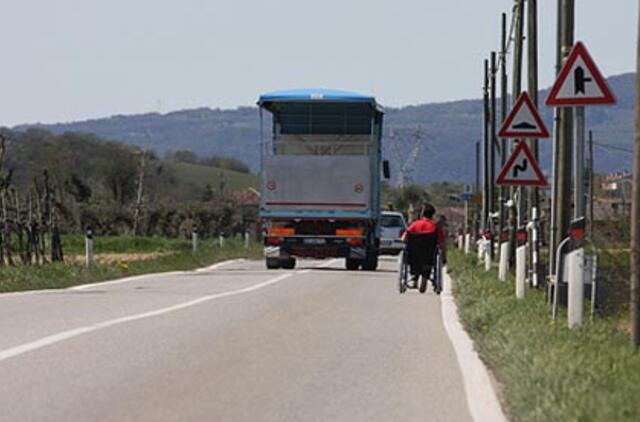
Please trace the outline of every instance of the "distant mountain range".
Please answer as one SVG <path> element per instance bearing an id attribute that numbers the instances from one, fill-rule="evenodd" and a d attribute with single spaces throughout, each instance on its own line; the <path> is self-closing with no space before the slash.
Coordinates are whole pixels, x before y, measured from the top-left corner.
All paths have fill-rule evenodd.
<path id="1" fill-rule="evenodd" d="M 106 118 L 67 123 L 43 125 L 39 124 L 21 125 L 13 129 L 24 130 L 30 127 L 40 127 L 56 133 L 71 131 L 92 133 L 103 138 L 141 146 L 149 146 L 160 154 L 178 150 L 190 150 L 201 156 L 229 156 L 245 161 L 255 172 L 259 166 L 259 113 L 255 107 L 243 107 L 233 110 L 202 108 L 177 111 L 164 114 L 154 113 L 127 116 L 119 115 Z M 475 176 L 475 141 L 482 138 L 482 100 L 463 100 L 386 109 L 385 122 L 385 155 L 391 160 L 392 170 L 396 175 L 409 156 L 414 144 L 415 136 L 419 136 L 422 143 L 412 176 L 416 182 L 457 181 L 472 181 Z M 608 107 L 592 107 L 587 110 L 587 126 L 593 132 L 595 141 L 596 170 L 601 171 L 625 170 L 631 167 L 631 151 L 634 124 L 635 74 L 630 73 L 608 78 L 609 83 L 617 98 L 617 105 Z M 551 154 L 551 142 L 545 139 L 541 142 L 542 166 L 545 171 L 550 170 Z M 543 117 L 551 131 L 552 125 L 552 109 L 542 106 Z M 542 104 L 547 94 L 547 90 L 539 92 Z"/>

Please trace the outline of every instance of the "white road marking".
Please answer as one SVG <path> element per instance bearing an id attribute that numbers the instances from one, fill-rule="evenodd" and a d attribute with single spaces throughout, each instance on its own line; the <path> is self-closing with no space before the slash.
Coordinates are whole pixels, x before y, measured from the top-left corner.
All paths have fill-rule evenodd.
<path id="1" fill-rule="evenodd" d="M 211 266 L 194 270 L 195 271 L 178 271 L 159 273 L 153 273 L 124 278 L 110 281 L 106 281 L 89 284 L 85 284 L 71 287 L 67 290 L 74 290 L 72 291 L 91 289 L 89 288 L 108 286 L 130 282 L 152 277 L 159 276 L 186 275 L 195 272 L 201 272 L 214 270 L 226 265 L 242 262 L 245 260 L 243 259 L 234 259 L 220 262 Z"/>
<path id="2" fill-rule="evenodd" d="M 472 342 L 459 320 L 457 308 L 452 295 L 453 281 L 446 271 L 443 274 L 443 291 L 441 295 L 441 301 L 442 317 L 446 332 L 454 348 L 462 375 L 469 410 L 474 421 L 479 422 L 489 421 L 496 422 L 506 422 L 507 418 L 503 412 L 492 383 L 487 369 L 474 349 Z"/>
<path id="3" fill-rule="evenodd" d="M 66 289 L 48 289 L 34 290 L 15 292 L 0 293 L 0 299 L 3 298 L 19 296 L 31 295 L 69 290 L 75 291 L 88 289 L 96 287 L 118 284 L 135 281 L 150 277 L 162 275 L 160 276 L 182 275 L 191 273 L 191 271 L 172 271 L 174 272 L 154 273 L 150 273 L 108 281 L 99 282 L 74 286 Z M 246 259 L 234 259 L 232 260 L 223 261 L 207 267 L 194 270 L 196 272 L 209 271 L 219 269 L 220 267 L 236 263 L 244 262 Z"/>
<path id="4" fill-rule="evenodd" d="M 162 315 L 198 305 L 207 302 L 222 298 L 248 293 L 274 285 L 300 272 L 295 272 L 291 273 L 287 273 L 261 283 L 256 284 L 246 288 L 209 295 L 168 307 L 147 312 L 118 318 L 54 334 L 20 345 L 0 351 L 0 362 L 39 349 L 85 334 L 93 332 L 117 325 Z"/>

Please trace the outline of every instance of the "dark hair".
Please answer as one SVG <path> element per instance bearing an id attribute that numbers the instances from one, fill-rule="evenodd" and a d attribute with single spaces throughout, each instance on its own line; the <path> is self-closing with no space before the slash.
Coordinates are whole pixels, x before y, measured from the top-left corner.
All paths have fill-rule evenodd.
<path id="1" fill-rule="evenodd" d="M 436 212 L 436 208 L 435 210 L 434 206 L 429 203 L 425 203 L 423 206 L 421 214 L 423 218 L 429 218 L 429 219 L 433 218 L 433 217 Z"/>

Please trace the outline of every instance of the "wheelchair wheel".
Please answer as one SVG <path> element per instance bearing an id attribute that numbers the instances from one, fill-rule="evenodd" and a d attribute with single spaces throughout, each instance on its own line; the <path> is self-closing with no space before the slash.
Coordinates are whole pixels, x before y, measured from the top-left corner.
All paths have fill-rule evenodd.
<path id="1" fill-rule="evenodd" d="M 435 284 L 437 286 L 437 290 L 436 293 L 440 294 L 442 291 L 443 270 L 442 255 L 438 252 L 436 259 L 436 265 L 434 270 Z"/>
<path id="2" fill-rule="evenodd" d="M 399 272 L 398 285 L 399 293 L 401 294 L 405 293 L 407 288 L 408 266 L 406 259 L 406 252 L 402 251 L 399 258 Z"/>
<path id="3" fill-rule="evenodd" d="M 420 282 L 419 291 L 422 295 L 423 294 L 425 293 L 427 289 L 428 279 L 429 278 L 424 275 L 423 274 L 420 278 Z"/>

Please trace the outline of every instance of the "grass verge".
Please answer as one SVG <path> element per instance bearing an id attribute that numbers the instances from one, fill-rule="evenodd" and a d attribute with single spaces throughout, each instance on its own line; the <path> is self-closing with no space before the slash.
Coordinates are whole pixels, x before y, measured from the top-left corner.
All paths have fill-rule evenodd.
<path id="1" fill-rule="evenodd" d="M 201 241 L 198 252 L 192 253 L 190 241 L 170 239 L 134 239 L 125 237 L 97 239 L 94 246 L 96 255 L 102 252 L 132 253 L 137 252 L 168 252 L 154 259 L 123 261 L 106 264 L 98 263 L 89 269 L 80 263 L 57 263 L 41 266 L 0 267 L 0 292 L 8 292 L 44 289 L 64 288 L 77 285 L 115 279 L 137 275 L 151 273 L 194 269 L 207 266 L 224 260 L 238 258 L 259 258 L 262 254 L 262 246 L 253 242 L 247 250 L 242 241 L 227 240 L 221 249 L 214 240 Z M 79 253 L 83 251 L 76 240 L 69 239 L 65 253 Z"/>
<path id="2" fill-rule="evenodd" d="M 495 271 L 485 272 L 477 265 L 474 257 L 468 257 L 456 250 L 449 255 L 449 269 L 457 284 L 455 295 L 463 325 L 473 339 L 476 347 L 484 362 L 491 368 L 499 382 L 504 386 L 503 401 L 510 419 L 516 421 L 639 421 L 640 416 L 640 353 L 633 352 L 627 335 L 617 330 L 618 318 L 598 318 L 575 330 L 566 329 L 566 316 L 561 315 L 556 322 L 552 321 L 542 291 L 528 290 L 526 300 L 516 300 L 513 279 L 508 282 L 500 282 Z"/>

